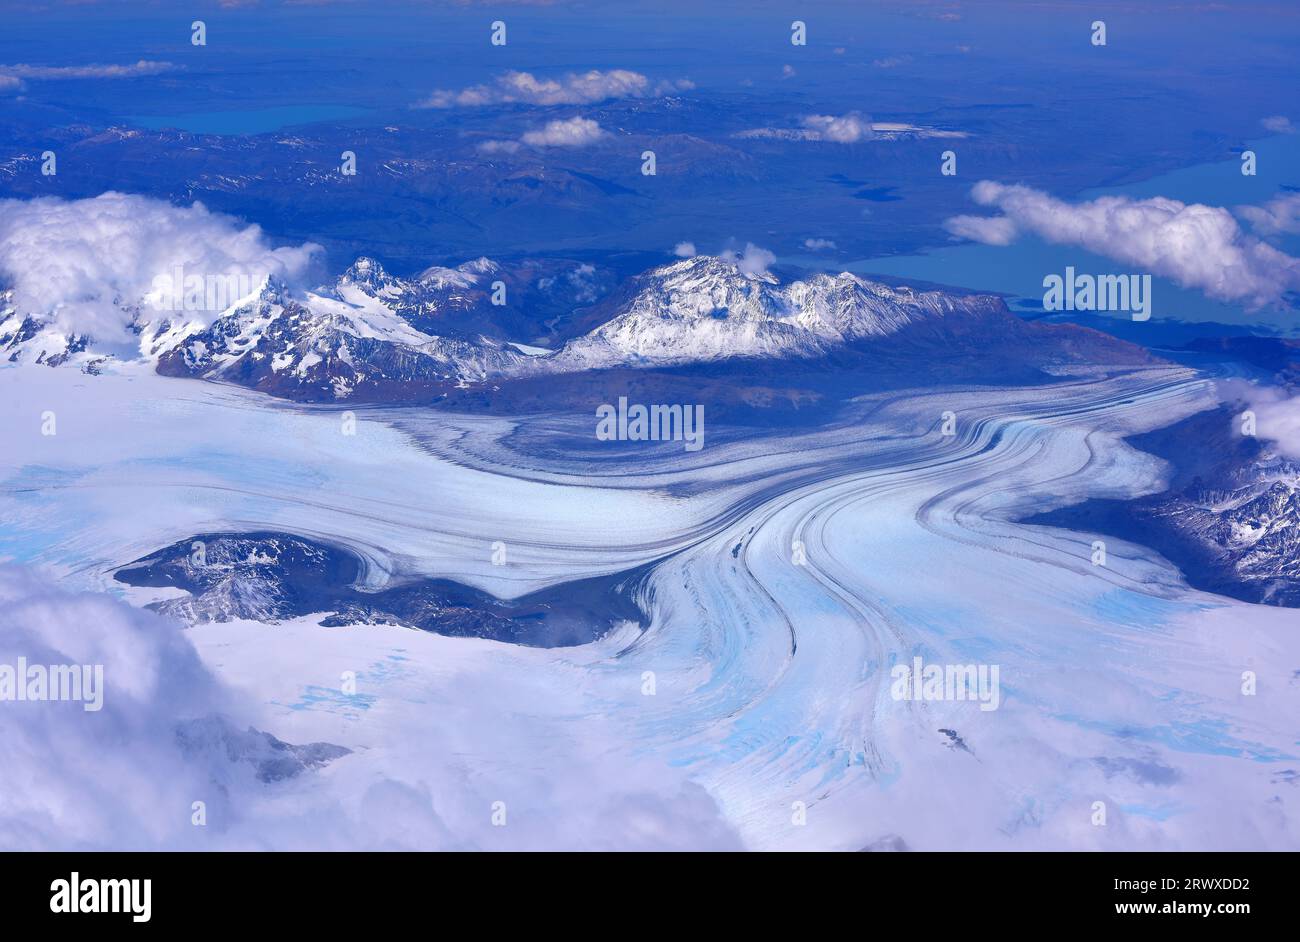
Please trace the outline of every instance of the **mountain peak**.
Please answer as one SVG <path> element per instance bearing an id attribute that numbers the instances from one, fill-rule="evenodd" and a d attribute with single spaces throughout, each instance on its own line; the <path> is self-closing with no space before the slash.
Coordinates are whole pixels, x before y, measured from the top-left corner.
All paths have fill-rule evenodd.
<path id="1" fill-rule="evenodd" d="M 258 301 L 273 304 L 285 305 L 291 294 L 289 286 L 281 276 L 273 272 L 266 275 L 257 291 L 256 296 Z"/>
<path id="2" fill-rule="evenodd" d="M 372 294 L 395 283 L 395 279 L 389 274 L 378 260 L 367 256 L 360 256 L 354 262 L 338 279 L 340 284 L 352 284 Z"/>
<path id="3" fill-rule="evenodd" d="M 461 271 L 478 275 L 498 273 L 500 266 L 492 260 L 486 257 L 481 257 L 466 262 L 456 267 Z"/>
<path id="4" fill-rule="evenodd" d="M 774 285 L 779 284 L 779 279 L 765 268 L 758 266 L 752 259 L 747 262 L 744 257 L 724 255 L 720 256 L 699 255 L 653 269 L 647 274 L 668 281 L 676 281 L 686 279 L 713 279 L 754 281 Z"/>

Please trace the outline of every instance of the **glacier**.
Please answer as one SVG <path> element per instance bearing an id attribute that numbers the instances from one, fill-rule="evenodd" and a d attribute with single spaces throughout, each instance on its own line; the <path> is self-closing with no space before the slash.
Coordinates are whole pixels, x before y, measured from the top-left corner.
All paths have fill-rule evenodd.
<path id="1" fill-rule="evenodd" d="M 1178 366 L 1148 365 L 1066 376 L 1046 385 L 919 388 L 860 395 L 831 423 L 758 432 L 712 427 L 709 448 L 593 448 L 590 419 L 568 412 L 504 417 L 354 405 L 355 434 L 345 434 L 339 408 L 275 401 L 236 386 L 184 381 L 130 363 L 98 375 L 25 367 L 0 369 L 7 446 L 0 462 L 0 557 L 73 589 L 110 593 L 141 606 L 168 593 L 124 586 L 111 577 L 120 566 L 199 533 L 274 530 L 346 546 L 362 560 L 359 587 L 376 589 L 413 577 L 451 579 L 504 599 L 645 565 L 637 599 L 649 624 L 622 624 L 590 644 L 546 649 L 376 625 L 323 627 L 311 614 L 270 625 L 239 619 L 184 628 L 207 668 L 248 701 L 249 724 L 286 743 L 329 743 L 346 752 L 322 769 L 232 806 L 221 846 L 624 847 L 745 847 L 753 849 L 1295 849 L 1300 647 L 1292 613 L 1197 592 L 1164 559 L 1136 544 L 1108 539 L 1105 565 L 1093 564 L 1095 534 L 1014 522 L 1033 510 L 1157 491 L 1166 469 L 1123 439 L 1217 406 L 1213 384 Z M 921 655 L 927 662 L 998 664 L 1002 683 L 1000 708 L 890 697 L 890 667 Z M 495 805 L 510 809 L 510 827 L 492 826 Z M 57 417 L 57 434 L 40 434 L 47 413 Z M 943 435 L 942 414 L 955 415 L 955 435 Z"/>

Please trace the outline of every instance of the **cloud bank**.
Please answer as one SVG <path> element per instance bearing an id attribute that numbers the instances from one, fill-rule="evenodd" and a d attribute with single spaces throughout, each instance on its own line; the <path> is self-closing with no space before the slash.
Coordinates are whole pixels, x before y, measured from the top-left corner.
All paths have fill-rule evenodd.
<path id="1" fill-rule="evenodd" d="M 741 849 L 741 842 L 704 789 L 657 765 L 610 763 L 609 754 L 616 733 L 594 724 L 579 736 L 544 722 L 526 721 L 532 697 L 565 695 L 533 688 L 528 679 L 470 670 L 430 686 L 428 694 L 442 697 L 438 714 L 415 711 L 393 717 L 402 726 L 320 769 L 261 779 L 253 759 L 266 739 L 245 725 L 261 711 L 236 690 L 225 688 L 203 662 L 182 626 L 104 595 L 66 592 L 20 566 L 0 566 L 0 664 L 99 664 L 104 668 L 103 709 L 87 713 L 80 702 L 0 702 L 0 756 L 6 783 L 0 810 L 0 845 L 12 850 L 201 849 L 572 849 L 627 850 Z M 460 757 L 470 753 L 529 758 L 502 770 L 465 767 Z M 489 811 L 497 798 L 509 798 L 510 827 L 493 827 Z M 194 802 L 203 802 L 204 824 L 196 824 Z"/>
<path id="2" fill-rule="evenodd" d="M 231 703 L 177 626 L 104 596 L 68 593 L 49 587 L 27 570 L 0 565 L 0 603 L 6 614 L 0 622 L 0 663 L 14 665 L 19 657 L 44 665 L 103 665 L 103 709 L 88 713 L 79 702 L 0 702 L 0 762 L 6 770 L 5 796 L 0 808 L 0 844 L 11 849 L 107 847 L 148 849 L 160 846 L 193 846 L 199 830 L 191 824 L 191 803 L 203 800 L 221 801 L 211 782 L 217 770 L 203 761 L 187 762 L 176 742 L 176 723 L 226 709 Z"/>
<path id="3" fill-rule="evenodd" d="M 142 304 L 155 290 L 155 279 L 181 268 L 187 276 L 214 277 L 243 276 L 257 282 L 271 274 L 295 283 L 308 273 L 320 248 L 313 243 L 274 249 L 260 227 L 209 210 L 198 202 L 187 208 L 140 196 L 109 192 L 94 198 L 66 201 L 55 197 L 0 201 L 0 282 L 13 287 L 15 307 L 22 312 L 52 317 L 56 326 L 67 333 L 85 334 L 107 343 L 130 340 L 126 327 L 134 317 L 131 306 Z M 221 312 L 186 312 L 199 321 Z"/>
<path id="4" fill-rule="evenodd" d="M 949 218 L 944 225 L 953 235 L 992 245 L 1007 245 L 1028 233 L 1055 244 L 1072 245 L 1168 279 L 1183 287 L 1198 289 L 1211 298 L 1255 307 L 1280 303 L 1285 293 L 1300 286 L 1300 261 L 1244 233 L 1228 209 L 1158 197 L 1138 200 L 1123 196 L 1106 196 L 1073 205 L 1026 186 L 1001 184 L 985 180 L 974 185 L 971 196 L 977 204 L 1001 210 L 1001 216 L 984 217 L 965 215 Z"/>

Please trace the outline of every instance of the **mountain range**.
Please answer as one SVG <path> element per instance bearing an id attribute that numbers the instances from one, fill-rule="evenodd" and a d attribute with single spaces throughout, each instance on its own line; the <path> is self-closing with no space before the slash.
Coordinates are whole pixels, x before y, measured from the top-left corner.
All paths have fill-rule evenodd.
<path id="1" fill-rule="evenodd" d="M 941 361 L 960 351 L 1014 351 L 1043 368 L 1066 363 L 1137 363 L 1149 358 L 1138 348 L 1082 327 L 1033 325 L 1014 316 L 999 297 L 888 285 L 846 272 L 786 279 L 739 257 L 702 255 L 657 267 L 615 286 L 610 273 L 580 262 L 528 261 L 504 265 L 482 257 L 452 268 L 435 266 L 408 278 L 395 277 L 375 259 L 361 257 L 331 283 L 310 290 L 294 289 L 275 276 L 267 276 L 251 292 L 212 318 L 155 310 L 142 302 L 122 305 L 139 352 L 160 374 L 231 382 L 283 398 L 312 402 L 433 401 L 459 390 L 611 369 L 643 370 L 709 364 L 820 360 L 827 358 L 921 349 Z M 55 366 L 73 363 L 92 373 L 113 356 L 92 337 L 57 330 L 54 312 L 19 311 L 10 292 L 0 295 L 0 358 Z"/>

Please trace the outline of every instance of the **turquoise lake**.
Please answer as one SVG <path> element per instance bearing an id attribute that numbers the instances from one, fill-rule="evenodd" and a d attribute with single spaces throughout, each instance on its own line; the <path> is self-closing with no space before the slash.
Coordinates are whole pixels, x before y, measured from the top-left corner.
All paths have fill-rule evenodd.
<path id="1" fill-rule="evenodd" d="M 170 115 L 133 116 L 128 119 L 135 125 L 150 129 L 172 128 L 193 133 L 225 135 L 249 135 L 273 132 L 288 127 L 326 121 L 353 118 L 369 113 L 369 109 L 340 105 L 294 105 L 259 109 L 204 112 Z"/>

